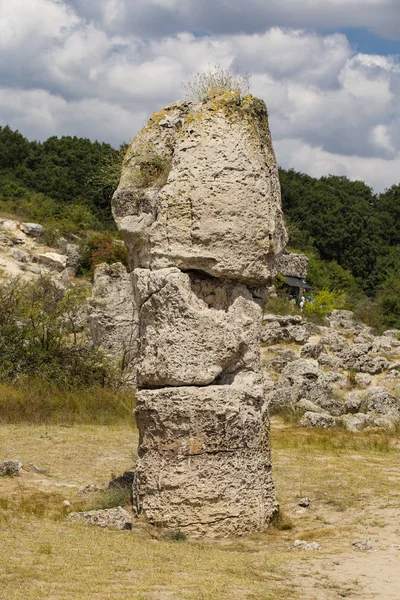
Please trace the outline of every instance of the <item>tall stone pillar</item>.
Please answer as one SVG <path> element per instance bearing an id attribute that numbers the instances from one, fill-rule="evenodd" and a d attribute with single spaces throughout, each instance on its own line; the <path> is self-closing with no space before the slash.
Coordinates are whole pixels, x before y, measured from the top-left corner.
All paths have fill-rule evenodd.
<path id="1" fill-rule="evenodd" d="M 182 530 L 194 536 L 241 534 L 263 529 L 277 508 L 271 471 L 268 417 L 263 412 L 264 390 L 259 349 L 265 289 L 274 274 L 275 260 L 285 246 L 286 238 L 281 209 L 278 172 L 269 132 L 266 108 L 262 101 L 250 96 L 240 99 L 238 93 L 215 90 L 202 103 L 178 102 L 155 114 L 133 141 L 125 158 L 120 184 L 113 198 L 114 218 L 128 245 L 138 319 L 139 343 L 136 417 L 140 435 L 134 491 L 137 512 L 144 515 L 153 524 Z"/>

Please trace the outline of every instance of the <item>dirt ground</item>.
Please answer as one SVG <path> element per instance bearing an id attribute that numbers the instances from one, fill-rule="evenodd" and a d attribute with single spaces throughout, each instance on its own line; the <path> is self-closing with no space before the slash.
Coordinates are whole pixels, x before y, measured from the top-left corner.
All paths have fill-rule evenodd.
<path id="1" fill-rule="evenodd" d="M 103 599 L 158 600 L 282 600 L 286 599 L 327 600 L 342 598 L 400 600 L 400 439 L 381 432 L 350 433 L 338 430 L 324 431 L 297 429 L 275 418 L 272 424 L 272 436 L 274 475 L 282 514 L 280 523 L 266 532 L 241 539 L 189 541 L 178 543 L 165 542 L 143 529 L 126 532 L 105 531 L 71 524 L 65 521 L 64 499 L 70 500 L 73 508 L 82 500 L 76 495 L 79 487 L 90 482 L 100 485 L 106 483 L 111 472 L 118 473 L 133 466 L 137 433 L 126 427 L 77 426 L 69 427 L 0 426 L 0 458 L 19 458 L 26 468 L 19 479 L 0 481 L 0 600 L 32 599 L 73 600 Z M 290 552 L 289 547 L 295 539 L 319 542 L 322 550 L 314 552 Z M 375 552 L 355 551 L 351 542 L 368 539 L 377 547 Z M 308 508 L 299 507 L 299 500 L 307 496 L 311 500 Z M 32 465 L 45 470 L 37 473 Z"/>

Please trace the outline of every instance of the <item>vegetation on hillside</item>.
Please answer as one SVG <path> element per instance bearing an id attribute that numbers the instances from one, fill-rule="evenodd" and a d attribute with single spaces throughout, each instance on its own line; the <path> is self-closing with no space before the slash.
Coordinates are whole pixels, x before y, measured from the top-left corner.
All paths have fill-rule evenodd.
<path id="1" fill-rule="evenodd" d="M 316 292 L 323 290 L 337 294 L 341 304 L 356 311 L 360 317 L 379 329 L 400 326 L 400 283 L 397 277 L 400 267 L 400 185 L 394 185 L 380 194 L 376 194 L 362 181 L 349 181 L 346 177 L 329 176 L 318 179 L 292 170 L 280 170 L 282 201 L 289 234 L 289 247 L 309 255 L 309 282 Z M 81 272 L 88 272 L 99 262 L 126 261 L 126 252 L 118 242 L 110 207 L 111 194 L 117 185 L 126 143 L 117 150 L 106 144 L 75 137 L 52 137 L 42 143 L 29 141 L 20 133 L 6 126 L 0 128 L 0 211 L 45 224 L 48 240 L 55 238 L 54 231 L 65 234 L 80 234 L 83 258 Z M 222 85 L 248 86 L 248 77 L 232 73 L 227 84 L 225 70 L 217 69 L 199 80 L 195 78 L 191 85 L 200 93 L 205 84 L 209 88 L 211 75 Z"/>
<path id="2" fill-rule="evenodd" d="M 122 156 L 126 148 L 124 144 L 118 150 L 105 143 L 93 142 L 87 139 L 67 136 L 59 138 L 52 137 L 42 143 L 29 141 L 20 133 L 6 126 L 0 128 L 0 210 L 14 214 L 58 229 L 63 233 L 78 233 L 84 230 L 93 230 L 114 229 L 110 205 L 111 196 L 118 183 Z"/>
<path id="3" fill-rule="evenodd" d="M 102 353 L 91 346 L 86 334 L 84 308 L 87 291 L 84 285 L 77 285 L 67 290 L 59 287 L 51 278 L 41 277 L 33 282 L 24 282 L 18 279 L 6 279 L 0 283 L 0 381 L 16 381 L 28 376 L 36 376 L 64 387 L 77 387 L 85 385 L 103 385 L 112 381 L 112 372 Z"/>
<path id="4" fill-rule="evenodd" d="M 400 214 L 400 185 L 394 185 L 380 194 L 375 194 L 371 188 L 361 181 L 350 181 L 346 177 L 330 176 L 318 179 L 290 170 L 280 170 L 282 202 L 289 233 L 289 246 L 309 255 L 309 282 L 315 289 L 346 293 L 345 306 L 357 312 L 360 317 L 378 329 L 400 326 L 400 309 L 398 273 L 400 269 L 400 230 L 398 226 Z"/>

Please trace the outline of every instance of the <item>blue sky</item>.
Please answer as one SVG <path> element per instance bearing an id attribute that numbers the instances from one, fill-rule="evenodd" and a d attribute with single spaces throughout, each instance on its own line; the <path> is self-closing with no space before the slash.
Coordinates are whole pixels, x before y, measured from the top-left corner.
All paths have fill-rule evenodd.
<path id="1" fill-rule="evenodd" d="M 76 135 L 107 141 L 115 145 L 131 139 L 153 112 L 185 95 L 183 83 L 195 73 L 218 63 L 228 69 L 237 66 L 251 74 L 252 92 L 266 100 L 276 154 L 280 165 L 318 176 L 331 173 L 364 180 L 378 191 L 400 182 L 400 0 L 245 0 L 153 0 L 11 0 L 0 0 L 0 124 L 9 124 L 31 139 L 45 139 L 51 135 Z"/>
<path id="2" fill-rule="evenodd" d="M 375 34 L 365 28 L 357 28 L 343 27 L 338 30 L 345 35 L 346 35 L 349 41 L 358 52 L 383 55 L 396 55 L 400 56 L 400 40 L 387 39 L 380 35 Z M 330 31 L 330 33 L 334 33 L 334 31 Z"/>

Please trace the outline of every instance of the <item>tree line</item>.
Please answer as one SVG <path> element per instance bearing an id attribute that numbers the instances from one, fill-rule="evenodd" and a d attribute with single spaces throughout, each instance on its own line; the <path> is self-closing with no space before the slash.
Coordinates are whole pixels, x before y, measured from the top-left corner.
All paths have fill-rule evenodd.
<path id="1" fill-rule="evenodd" d="M 334 176 L 316 178 L 291 170 L 280 169 L 283 208 L 289 235 L 289 248 L 306 253 L 310 257 L 309 270 L 309 282 L 317 289 L 328 290 L 346 298 L 345 305 L 359 312 L 361 317 L 379 328 L 400 326 L 400 285 L 398 278 L 400 267 L 400 185 L 394 185 L 378 195 L 362 181 L 349 181 L 346 177 Z M 107 232 L 111 237 L 116 233 L 111 213 L 111 196 L 118 183 L 122 158 L 126 148 L 126 143 L 117 149 L 106 143 L 93 142 L 88 139 L 68 136 L 50 138 L 43 142 L 29 141 L 19 132 L 6 126 L 0 128 L 0 211 L 26 219 L 39 221 L 51 231 L 52 227 L 63 233 L 81 233 L 85 231 Z"/>
<path id="2" fill-rule="evenodd" d="M 289 233 L 289 244 L 292 248 L 305 253 L 310 257 L 309 270 L 310 283 L 320 289 L 346 293 L 346 306 L 359 312 L 361 317 L 379 329 L 400 326 L 400 285 L 398 276 L 400 269 L 400 185 L 394 185 L 378 194 L 363 182 L 332 175 L 318 179 L 292 170 L 280 170 L 283 209 Z"/>

